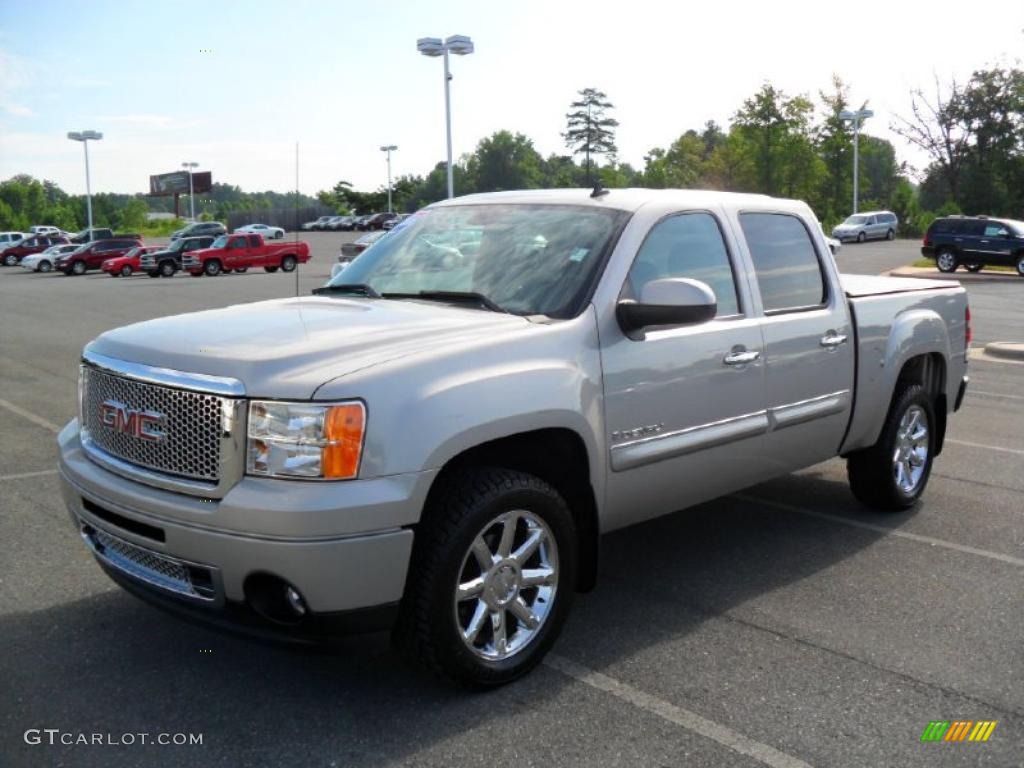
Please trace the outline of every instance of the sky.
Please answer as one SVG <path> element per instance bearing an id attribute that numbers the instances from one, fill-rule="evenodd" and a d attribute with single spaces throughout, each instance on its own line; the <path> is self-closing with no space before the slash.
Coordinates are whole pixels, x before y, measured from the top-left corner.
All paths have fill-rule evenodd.
<path id="1" fill-rule="evenodd" d="M 469 34 L 477 49 L 472 55 L 451 58 L 454 156 L 472 151 L 480 139 L 502 128 L 526 134 L 542 154 L 564 153 L 565 112 L 579 89 L 596 86 L 614 103 L 620 159 L 642 168 L 644 154 L 713 119 L 723 124 L 766 80 L 790 94 L 818 95 L 837 73 L 850 85 L 851 101 L 876 110 L 863 130 L 893 140 L 899 158 L 921 167 L 926 161 L 889 129 L 896 116 L 909 114 L 910 90 L 919 87 L 934 93 L 935 80 L 967 79 L 973 70 L 988 65 L 1015 65 L 1024 57 L 1024 2 L 975 0 L 966 12 L 961 2 L 746 2 L 687 3 L 556 0 L 393 2 L 228 0 L 131 3 L 100 0 L 0 0 L 0 180 L 21 172 L 52 180 L 72 194 L 86 191 L 82 145 L 65 138 L 69 130 L 96 129 L 105 137 L 89 147 L 93 192 L 147 192 L 149 175 L 180 169 L 182 161 L 196 161 L 217 180 L 250 191 L 295 189 L 298 143 L 298 189 L 311 195 L 344 179 L 363 190 L 386 185 L 385 143 L 399 146 L 392 159 L 393 174 L 424 174 L 446 157 L 442 62 L 417 54 L 417 38 Z"/>

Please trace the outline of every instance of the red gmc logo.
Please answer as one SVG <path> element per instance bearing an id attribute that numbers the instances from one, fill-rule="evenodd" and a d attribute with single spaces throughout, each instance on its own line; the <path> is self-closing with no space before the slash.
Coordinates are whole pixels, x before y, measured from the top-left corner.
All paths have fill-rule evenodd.
<path id="1" fill-rule="evenodd" d="M 166 434 L 157 428 L 164 423 L 164 415 L 157 412 L 135 410 L 120 402 L 111 399 L 104 402 L 100 405 L 100 421 L 109 428 L 136 438 L 155 442 L 163 440 Z"/>

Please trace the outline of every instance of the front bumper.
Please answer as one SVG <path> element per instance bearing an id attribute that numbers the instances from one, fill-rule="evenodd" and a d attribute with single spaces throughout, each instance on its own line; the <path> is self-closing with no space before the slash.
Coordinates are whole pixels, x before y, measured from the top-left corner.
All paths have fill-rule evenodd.
<path id="1" fill-rule="evenodd" d="M 346 489 L 332 483 L 309 483 L 246 477 L 219 500 L 205 500 L 148 486 L 122 478 L 91 462 L 80 447 L 77 421 L 72 421 L 58 436 L 61 488 L 69 516 L 102 567 L 117 583 L 149 601 L 212 624 L 291 639 L 316 640 L 341 632 L 383 629 L 392 620 L 404 589 L 413 538 L 412 528 L 394 521 L 417 519 L 433 473 L 418 473 L 345 483 Z M 253 579 L 269 576 L 288 582 L 301 596 L 308 611 L 295 622 L 279 622 L 260 611 Z M 248 530 L 239 530 L 239 522 L 250 516 Z"/>

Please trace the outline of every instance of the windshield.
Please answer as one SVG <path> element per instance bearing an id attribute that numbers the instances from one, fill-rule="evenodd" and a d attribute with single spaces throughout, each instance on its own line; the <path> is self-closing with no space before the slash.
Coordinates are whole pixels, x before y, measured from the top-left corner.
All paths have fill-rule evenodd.
<path id="1" fill-rule="evenodd" d="M 866 223 L 867 217 L 860 215 L 852 215 L 846 219 L 843 223 L 846 225 L 860 225 Z"/>
<path id="2" fill-rule="evenodd" d="M 228 235 L 221 235 L 216 238 L 209 247 L 212 248 L 225 248 L 227 244 L 228 240 Z"/>
<path id="3" fill-rule="evenodd" d="M 627 213 L 583 205 L 453 205 L 427 210 L 410 218 L 402 227 L 385 236 L 327 284 L 332 285 L 361 284 L 384 296 L 389 293 L 416 294 L 423 292 L 469 292 L 482 295 L 502 309 L 520 315 L 542 314 L 554 317 L 570 317 L 578 311 L 577 306 L 594 277 L 602 256 Z"/>

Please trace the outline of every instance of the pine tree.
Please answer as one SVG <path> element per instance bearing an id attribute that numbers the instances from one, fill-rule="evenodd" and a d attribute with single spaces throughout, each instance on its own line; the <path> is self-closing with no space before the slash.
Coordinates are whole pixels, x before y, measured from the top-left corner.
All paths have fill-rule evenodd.
<path id="1" fill-rule="evenodd" d="M 567 131 L 562 135 L 567 146 L 574 155 L 584 154 L 588 186 L 592 181 L 592 155 L 613 155 L 618 151 L 615 142 L 614 129 L 619 125 L 618 121 L 605 115 L 606 110 L 614 109 L 614 105 L 609 102 L 605 93 L 593 88 L 586 88 L 578 92 L 580 99 L 569 104 L 571 111 L 566 115 L 567 123 Z"/>

